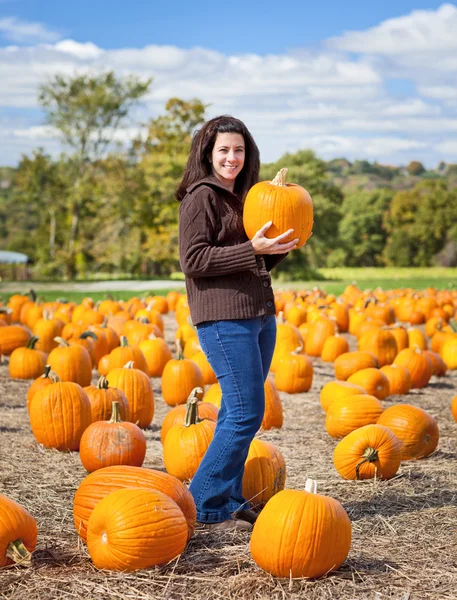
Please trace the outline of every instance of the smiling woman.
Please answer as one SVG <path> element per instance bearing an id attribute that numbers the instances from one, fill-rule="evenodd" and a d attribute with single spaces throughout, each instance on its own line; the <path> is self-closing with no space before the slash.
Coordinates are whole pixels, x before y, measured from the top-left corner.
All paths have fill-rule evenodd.
<path id="1" fill-rule="evenodd" d="M 187 166 L 176 196 L 181 202 L 179 212 L 179 238 L 181 267 L 186 277 L 187 297 L 193 323 L 197 329 L 200 344 L 215 373 L 222 390 L 222 401 L 214 437 L 191 483 L 190 490 L 196 502 L 197 520 L 209 526 L 224 529 L 250 529 L 257 515 L 244 508 L 249 503 L 241 492 L 244 467 L 251 442 L 261 425 L 265 409 L 264 383 L 269 370 L 276 339 L 275 304 L 269 271 L 296 245 L 297 239 L 282 243 L 294 231 L 290 229 L 276 237 L 268 238 L 264 235 L 272 223 L 265 223 L 249 241 L 243 226 L 242 214 L 244 201 L 248 191 L 258 180 L 260 162 L 258 148 L 243 122 L 230 116 L 221 116 L 206 122 L 193 138 Z"/>

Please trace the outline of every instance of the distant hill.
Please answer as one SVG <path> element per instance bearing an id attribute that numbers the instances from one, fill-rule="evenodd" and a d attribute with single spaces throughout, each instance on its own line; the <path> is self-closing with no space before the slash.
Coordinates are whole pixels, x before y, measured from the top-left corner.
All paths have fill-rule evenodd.
<path id="1" fill-rule="evenodd" d="M 360 190 L 369 190 L 383 188 L 398 190 L 412 189 L 422 179 L 446 179 L 451 187 L 457 187 L 457 164 L 449 164 L 441 162 L 436 169 L 427 170 L 419 161 L 411 161 L 407 166 L 399 166 L 385 165 L 377 162 L 371 163 L 364 160 L 357 160 L 352 163 L 344 158 L 337 158 L 326 162 L 326 168 L 332 183 L 340 187 L 345 194 Z"/>

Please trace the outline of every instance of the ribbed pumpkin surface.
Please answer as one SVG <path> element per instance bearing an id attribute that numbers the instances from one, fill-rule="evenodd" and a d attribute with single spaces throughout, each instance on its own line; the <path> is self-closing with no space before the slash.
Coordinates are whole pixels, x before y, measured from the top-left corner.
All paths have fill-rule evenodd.
<path id="1" fill-rule="evenodd" d="M 177 479 L 167 473 L 147 468 L 128 466 L 114 466 L 100 469 L 89 475 L 82 481 L 75 494 L 73 510 L 75 528 L 82 539 L 86 540 L 87 523 L 94 508 L 105 496 L 118 489 L 129 487 L 138 487 L 160 491 L 174 500 L 181 509 L 186 518 L 188 526 L 188 535 L 190 539 L 194 529 L 196 518 L 196 510 L 195 503 L 191 494 L 186 487 Z"/>
<path id="2" fill-rule="evenodd" d="M 159 491 L 134 488 L 125 488 L 113 492 L 106 497 L 96 506 L 89 519 L 87 540 L 88 550 L 94 563 L 97 568 L 125 571 L 132 571 L 166 563 L 182 553 L 186 545 L 188 532 L 186 519 L 177 504 L 169 497 Z"/>
<path id="3" fill-rule="evenodd" d="M 258 517 L 251 536 L 250 548 L 253 559 L 259 567 L 277 577 L 299 577 L 316 578 L 340 567 L 347 557 L 351 543 L 351 525 L 348 515 L 337 500 L 304 491 L 292 490 L 284 490 L 272 497 Z"/>

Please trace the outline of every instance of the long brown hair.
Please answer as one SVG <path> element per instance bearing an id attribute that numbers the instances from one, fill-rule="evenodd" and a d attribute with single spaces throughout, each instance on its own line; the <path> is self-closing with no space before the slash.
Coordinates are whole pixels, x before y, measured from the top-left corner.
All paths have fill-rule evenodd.
<path id="1" fill-rule="evenodd" d="M 259 150 L 251 134 L 243 122 L 229 115 L 222 115 L 208 121 L 194 134 L 191 145 L 188 160 L 182 180 L 176 192 L 176 198 L 180 201 L 185 197 L 187 188 L 194 183 L 212 174 L 212 168 L 209 158 L 212 152 L 218 133 L 237 133 L 243 136 L 245 144 L 245 160 L 243 168 L 235 180 L 234 192 L 243 200 L 251 187 L 258 182 L 260 166 L 260 155 Z"/>

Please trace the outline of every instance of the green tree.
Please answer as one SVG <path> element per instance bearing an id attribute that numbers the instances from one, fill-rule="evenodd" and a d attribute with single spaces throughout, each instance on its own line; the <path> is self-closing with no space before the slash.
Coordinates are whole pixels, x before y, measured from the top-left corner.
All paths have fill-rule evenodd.
<path id="1" fill-rule="evenodd" d="M 47 122 L 56 128 L 61 135 L 64 143 L 72 152 L 71 159 L 68 164 L 70 178 L 72 182 L 72 191 L 68 198 L 70 217 L 67 254 L 67 275 L 74 278 L 76 270 L 77 245 L 81 219 L 88 215 L 84 211 L 85 204 L 88 200 L 89 181 L 93 175 L 94 164 L 102 158 L 115 138 L 116 133 L 121 127 L 132 108 L 148 90 L 151 80 L 141 81 L 132 76 L 119 79 L 112 71 L 98 75 L 56 76 L 48 83 L 41 86 L 39 93 L 39 103 L 46 112 Z"/>
<path id="2" fill-rule="evenodd" d="M 277 162 L 268 164 L 262 166 L 260 176 L 261 180 L 272 180 L 279 169 L 284 167 L 288 167 L 287 181 L 305 187 L 313 199 L 314 215 L 313 235 L 305 247 L 291 253 L 287 258 L 277 269 L 278 273 L 282 272 L 289 277 L 303 278 L 304 277 L 315 276 L 314 269 L 326 265 L 327 258 L 332 250 L 338 247 L 338 224 L 341 218 L 341 207 L 343 200 L 343 195 L 340 189 L 329 181 L 325 162 L 317 158 L 314 152 L 310 150 L 302 150 L 292 154 L 286 153 Z"/>
<path id="3" fill-rule="evenodd" d="M 457 190 L 449 188 L 444 180 L 428 179 L 419 183 L 411 190 L 399 192 L 394 196 L 384 222 L 384 226 L 389 234 L 384 254 L 386 259 L 389 264 L 400 266 L 429 266 L 433 264 L 435 255 L 441 251 L 455 230 L 454 223 L 457 212 Z"/>
<path id="4" fill-rule="evenodd" d="M 395 192 L 385 189 L 356 192 L 345 197 L 342 206 L 342 212 L 343 216 L 339 224 L 339 237 L 343 251 L 330 258 L 331 266 L 337 266 L 335 259 L 339 260 L 339 265 L 356 267 L 361 266 L 378 266 L 384 263 L 382 255 L 387 238 L 387 232 L 383 225 L 384 215 L 388 210 Z"/>
<path id="5" fill-rule="evenodd" d="M 412 161 L 407 165 L 406 169 L 410 175 L 415 176 L 419 176 L 425 172 L 426 170 L 422 163 L 418 161 Z"/>
<path id="6" fill-rule="evenodd" d="M 207 107 L 198 98 L 187 101 L 172 97 L 165 105 L 166 114 L 149 121 L 147 135 L 145 141 L 137 140 L 132 150 L 136 156 L 137 168 L 142 171 L 149 191 L 148 195 L 142 195 L 136 205 L 136 224 L 140 232 L 138 240 L 138 253 L 143 257 L 142 272 L 153 274 L 160 274 L 178 268 L 177 230 L 178 205 L 174 195 L 181 179 L 187 160 L 193 133 L 197 127 L 205 121 L 205 111 Z"/>

